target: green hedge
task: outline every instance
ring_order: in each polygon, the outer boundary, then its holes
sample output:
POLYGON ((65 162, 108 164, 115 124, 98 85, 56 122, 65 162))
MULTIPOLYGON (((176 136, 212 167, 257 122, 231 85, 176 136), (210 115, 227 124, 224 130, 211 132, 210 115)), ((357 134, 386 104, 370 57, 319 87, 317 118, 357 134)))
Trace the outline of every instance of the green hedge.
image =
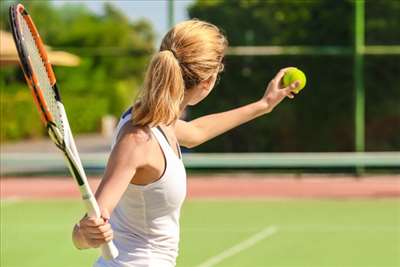
MULTIPOLYGON (((22 90, 15 94, 1 93, 0 98, 1 111, 0 138, 1 142, 26 138, 33 138, 45 135, 45 130, 39 118, 39 114, 35 106, 31 95, 28 90, 22 90)), ((63 99, 67 112, 71 127, 74 133, 94 132, 99 130, 101 126, 101 117, 109 111, 109 99, 90 96, 68 96, 63 99)))
POLYGON ((6 140, 14 140, 24 138, 31 138, 43 135, 44 131, 43 126, 40 120, 39 115, 33 102, 31 94, 27 89, 23 91, 19 91, 17 94, 13 94, 1 92, 0 95, 1 119, 0 128, 0 141, 3 142, 6 140))
MULTIPOLYGON (((108 85, 109 89, 102 94, 96 95, 92 93, 84 95, 83 92, 74 93, 68 92, 67 88, 61 92, 63 101, 73 133, 75 134, 80 133, 99 132, 101 129, 101 119, 103 115, 111 114, 117 117, 129 106, 132 105, 133 99, 137 92, 137 82, 132 79, 118 82, 108 85)), ((27 138, 34 138, 42 136, 46 134, 43 126, 39 118, 39 114, 35 106, 30 92, 25 84, 15 83, 11 86, 3 86, 0 95, 1 117, 0 129, 1 133, 0 140, 2 142, 27 138)))
POLYGON ((104 98, 100 98, 96 96, 67 96, 63 100, 70 124, 71 128, 74 133, 86 133, 99 131, 101 128, 101 120, 102 116, 108 113, 109 107, 109 103, 108 99, 104 98))

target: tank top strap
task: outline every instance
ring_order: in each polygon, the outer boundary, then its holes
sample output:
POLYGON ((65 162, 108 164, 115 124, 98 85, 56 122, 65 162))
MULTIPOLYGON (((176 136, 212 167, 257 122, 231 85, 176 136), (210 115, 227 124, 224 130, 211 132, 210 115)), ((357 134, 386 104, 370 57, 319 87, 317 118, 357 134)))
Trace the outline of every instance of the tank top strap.
POLYGON ((131 115, 132 109, 132 107, 129 108, 129 109, 124 112, 122 116, 121 116, 116 128, 114 131, 111 143, 111 149, 114 147, 117 141, 119 134, 119 133, 124 125, 132 119, 132 113, 131 115))
POLYGON ((156 127, 152 127, 151 130, 153 133, 156 139, 163 151, 166 156, 169 155, 171 154, 169 153, 174 153, 171 148, 170 145, 167 140, 163 133, 156 127))
MULTIPOLYGON (((160 145, 162 149, 164 154, 170 156, 172 152, 175 156, 175 152, 174 152, 165 135, 158 127, 154 127, 150 128, 157 141, 160 145)), ((115 145, 117 141, 120 132, 123 126, 127 123, 132 120, 132 107, 131 107, 125 111, 122 115, 114 132, 111 144, 112 149, 115 145)), ((180 150, 179 153, 179 158, 181 158, 180 154, 180 150)))

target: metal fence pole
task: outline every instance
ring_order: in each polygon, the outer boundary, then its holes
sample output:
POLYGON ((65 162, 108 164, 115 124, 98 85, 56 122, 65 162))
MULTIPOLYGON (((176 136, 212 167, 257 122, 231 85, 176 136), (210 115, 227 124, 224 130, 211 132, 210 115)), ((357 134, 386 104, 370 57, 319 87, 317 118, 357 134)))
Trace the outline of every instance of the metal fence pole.
MULTIPOLYGON (((355 23, 354 25, 355 29, 354 52, 354 61, 355 105, 354 122, 355 120, 355 152, 365 152, 365 97, 364 80, 363 69, 364 61, 365 21, 365 4, 364 0, 355 0, 355 23)), ((359 166, 357 169, 357 173, 360 174, 363 172, 363 167, 359 166)))
POLYGON ((168 27, 169 29, 173 27, 174 25, 174 0, 168 0, 168 17, 167 15, 168 21, 168 27))
POLYGON ((365 105, 363 71, 363 63, 364 43, 364 0, 355 0, 355 32, 354 71, 355 93, 355 151, 359 152, 363 152, 365 149, 365 105))

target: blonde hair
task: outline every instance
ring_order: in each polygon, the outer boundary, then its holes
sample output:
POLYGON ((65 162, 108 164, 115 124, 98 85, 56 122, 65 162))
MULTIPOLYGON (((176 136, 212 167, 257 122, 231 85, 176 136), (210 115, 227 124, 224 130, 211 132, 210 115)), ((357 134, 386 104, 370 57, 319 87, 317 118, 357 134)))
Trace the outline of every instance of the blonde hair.
POLYGON ((201 82, 209 78, 221 67, 221 63, 227 46, 227 41, 224 35, 215 25, 199 20, 189 20, 178 24, 169 31, 163 39, 159 51, 152 58, 146 73, 143 87, 136 105, 132 112, 133 121, 135 125, 150 126, 161 124, 169 125, 179 118, 180 106, 183 100, 185 91, 196 86, 201 82))

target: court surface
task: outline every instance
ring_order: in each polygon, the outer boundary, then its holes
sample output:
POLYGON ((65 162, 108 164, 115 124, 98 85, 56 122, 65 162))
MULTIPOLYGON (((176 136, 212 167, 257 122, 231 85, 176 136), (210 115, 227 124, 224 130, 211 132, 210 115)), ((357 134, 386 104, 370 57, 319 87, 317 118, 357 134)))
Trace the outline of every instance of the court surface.
MULTIPOLYGON (((233 195, 217 198, 216 195, 201 197, 195 194, 192 183, 191 195, 183 207, 181 225, 181 244, 177 267, 207 267, 211 266, 226 267, 303 266, 388 267, 400 266, 400 200, 398 196, 398 182, 396 178, 392 185, 389 195, 377 195, 369 197, 359 195, 331 196, 305 196, 306 189, 302 189, 303 194, 298 197, 269 196, 239 197, 233 195)), ((74 249, 70 240, 71 228, 83 212, 82 203, 72 198, 55 198, 37 199, 5 197, 2 193, 1 214, 1 267, 38 266, 62 266, 69 267, 90 266, 99 253, 95 250, 79 251, 74 249)), ((311 181, 305 180, 286 185, 293 190, 311 181)), ((338 184, 333 183, 331 192, 340 191, 338 184)), ((336 183, 352 182, 345 179, 336 179, 336 183)), ((312 185, 317 185, 324 182, 313 179, 312 185)), ((274 184, 276 191, 278 182, 272 179, 268 182, 274 184)), ((360 188, 373 186, 360 183, 360 188)), ((212 189, 213 183, 209 179, 207 184, 212 189)), ((26 188, 34 189, 31 185, 26 184, 26 188)), ((3 194, 5 184, 3 179, 2 186, 3 194)), ((45 187, 49 192, 51 187, 45 187)), ((220 182, 223 178, 215 180, 220 182)), ((379 186, 374 187, 379 191, 379 186)))

